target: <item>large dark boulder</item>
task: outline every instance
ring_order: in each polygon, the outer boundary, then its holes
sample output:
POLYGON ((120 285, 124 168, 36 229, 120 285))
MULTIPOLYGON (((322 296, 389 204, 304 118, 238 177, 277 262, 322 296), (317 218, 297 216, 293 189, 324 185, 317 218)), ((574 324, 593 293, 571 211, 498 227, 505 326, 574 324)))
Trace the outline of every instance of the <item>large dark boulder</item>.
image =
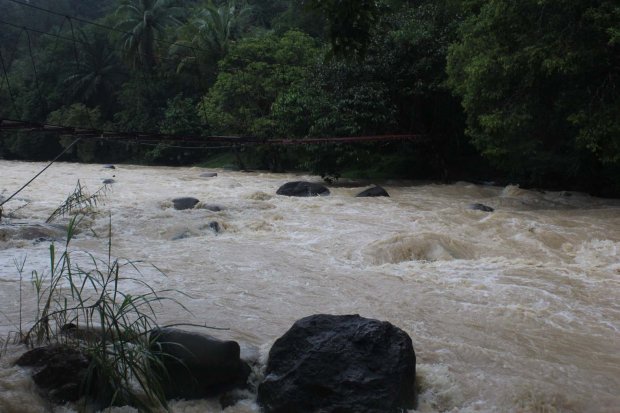
POLYGON ((34 367, 33 380, 43 391, 46 396, 54 402, 61 403, 77 400, 85 394, 85 385, 88 375, 88 371, 91 361, 89 357, 82 352, 72 347, 61 345, 52 345, 36 348, 25 353, 15 362, 18 366, 34 367))
POLYGON ((297 321, 287 333, 276 341, 270 351, 264 382, 258 387, 258 401, 267 413, 315 413, 374 413, 399 412, 404 408, 415 408, 415 355, 411 339, 405 332, 389 323, 353 315, 313 315, 297 321))
POLYGON ((172 200, 174 209, 179 210, 192 209, 199 201, 198 199, 191 197, 180 197, 172 200))
POLYGON ((318 196, 326 196, 330 194, 330 190, 321 184, 302 181, 295 181, 293 182, 289 182, 283 185, 277 190, 276 194, 280 195, 291 196, 303 197, 318 196))
POLYGON ((379 196, 389 197, 389 195, 385 189, 380 186, 375 186, 371 188, 369 188, 359 193, 356 197, 381 197, 379 196))
POLYGON ((250 371, 250 367, 240 359, 240 345, 234 341, 223 341, 207 335, 170 328, 162 328, 151 331, 151 349, 164 367, 165 371, 161 370, 160 366, 155 365, 154 369, 160 372, 164 392, 167 399, 182 398, 189 399, 211 397, 223 393, 236 387, 245 387, 250 371))

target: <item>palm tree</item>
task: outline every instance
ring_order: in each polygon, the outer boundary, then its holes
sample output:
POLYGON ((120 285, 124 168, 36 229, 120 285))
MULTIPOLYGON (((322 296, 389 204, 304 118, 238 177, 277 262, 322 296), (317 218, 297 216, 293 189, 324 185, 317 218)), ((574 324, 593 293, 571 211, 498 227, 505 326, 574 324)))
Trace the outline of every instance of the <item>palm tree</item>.
POLYGON ((158 36, 162 36, 166 27, 170 25, 175 26, 181 24, 179 19, 183 14, 183 9, 176 6, 176 0, 123 0, 121 4, 116 11, 117 15, 122 16, 123 20, 117 23, 116 28, 125 32, 123 37, 128 57, 135 66, 141 65, 150 71, 156 64, 155 45, 158 36))
POLYGON ((64 84, 71 89, 70 94, 72 99, 93 106, 101 106, 109 110, 109 103, 124 75, 123 71, 116 54, 111 48, 106 37, 102 35, 96 35, 90 38, 83 32, 78 32, 80 48, 79 53, 79 60, 70 64, 70 75, 64 79, 64 84))
POLYGON ((228 49, 229 43, 237 38, 242 24, 249 15, 251 8, 245 2, 239 3, 235 0, 229 0, 216 8, 212 2, 203 9, 193 22, 197 29, 201 39, 206 47, 219 58, 223 57, 227 53, 228 49))
POLYGON ((196 10, 195 15, 190 21, 181 28, 179 35, 182 40, 176 45, 171 48, 170 52, 181 57, 177 70, 179 72, 189 67, 196 67, 199 71, 201 80, 210 84, 215 78, 217 66, 217 62, 227 54, 230 43, 239 38, 243 28, 248 21, 252 8, 243 0, 229 0, 216 8, 212 1, 196 10))

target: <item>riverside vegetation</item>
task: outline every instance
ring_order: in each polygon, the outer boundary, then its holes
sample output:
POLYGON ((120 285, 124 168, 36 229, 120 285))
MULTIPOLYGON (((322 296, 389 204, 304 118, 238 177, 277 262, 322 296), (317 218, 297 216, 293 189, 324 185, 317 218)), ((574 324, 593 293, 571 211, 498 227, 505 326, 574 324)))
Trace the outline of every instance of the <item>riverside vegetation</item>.
MULTIPOLYGON (((74 0, 21 2, 2 0, 0 31, 3 62, 0 117, 100 129, 188 135, 238 134, 267 138, 293 138, 403 133, 426 134, 430 141, 422 146, 406 142, 382 144, 241 147, 237 158, 225 149, 191 148, 169 142, 102 141, 85 138, 62 158, 87 162, 131 162, 174 165, 202 163, 213 167, 241 161, 245 167, 279 170, 304 169, 333 178, 345 174, 366 177, 399 177, 456 180, 484 178, 540 187, 578 189, 609 196, 619 196, 620 152, 620 92, 620 7, 614 0, 500 0, 380 1, 358 0, 74 0)), ((72 141, 53 133, 1 132, 0 158, 39 160, 52 158, 72 141)))
POLYGON ((15 262, 20 281, 20 309, 19 330, 2 340, 4 345, 22 343, 30 347, 46 345, 51 346, 50 355, 58 351, 62 358, 74 356, 82 363, 83 371, 74 367, 78 377, 52 379, 61 382, 66 380, 75 385, 69 392, 71 399, 64 398, 63 389, 51 398, 60 401, 80 399, 85 406, 131 405, 147 411, 167 406, 161 380, 165 377, 164 356, 153 343, 157 336, 149 333, 157 328, 156 309, 165 300, 184 308, 176 299, 165 296, 173 290, 155 291, 141 276, 141 263, 112 257, 111 217, 107 237, 107 254, 102 258, 88 252, 71 250, 71 241, 84 225, 85 216, 96 212, 95 206, 102 201, 106 190, 101 188, 91 196, 78 181, 76 188, 61 206, 53 212, 48 221, 69 213, 73 214, 67 225, 66 239, 60 250, 54 241, 49 246, 50 266, 42 272, 33 271, 31 280, 36 293, 36 313, 30 327, 26 327, 22 319, 21 287, 26 259, 15 262), (123 292, 122 285, 127 282, 140 284, 145 292, 140 294, 131 294, 123 292))

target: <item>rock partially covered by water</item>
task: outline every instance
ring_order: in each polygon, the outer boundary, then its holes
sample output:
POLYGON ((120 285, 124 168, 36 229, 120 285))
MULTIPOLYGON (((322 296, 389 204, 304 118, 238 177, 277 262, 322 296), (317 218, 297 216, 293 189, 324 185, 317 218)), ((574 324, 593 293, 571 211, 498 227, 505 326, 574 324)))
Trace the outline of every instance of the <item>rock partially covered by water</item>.
POLYGON ((102 166, 104 167, 102 168, 107 169, 116 169, 114 165, 110 164, 106 164, 102 166))
POLYGON ((202 209, 203 208, 210 211, 214 212, 218 212, 223 210, 223 207, 220 206, 215 204, 205 204, 207 205, 203 205, 202 209))
POLYGON ((276 194, 280 195, 291 196, 303 197, 318 196, 326 196, 330 194, 330 190, 321 184, 302 181, 295 181, 293 182, 289 182, 283 185, 277 190, 276 194))
POLYGON ((213 172, 206 172, 201 174, 200 173, 200 177, 210 178, 213 177, 217 177, 218 175, 217 173, 213 172))
POLYGON ((216 233, 218 233, 221 231, 221 227, 219 223, 216 221, 211 221, 210 223, 209 221, 208 227, 216 233))
POLYGON ((276 341, 270 351, 264 382, 258 387, 258 401, 267 413, 343 412, 360 413, 399 412, 404 408, 415 408, 415 354, 410 337, 402 330, 387 322, 364 318, 357 315, 313 315, 297 321, 287 333, 276 341))
POLYGON ((62 240, 66 235, 66 229, 62 225, 50 224, 28 223, 14 223, 10 224, 0 224, 0 241, 16 240, 18 239, 43 241, 62 240))
POLYGON ((88 371, 91 361, 85 354, 78 350, 64 345, 51 345, 49 346, 36 348, 23 354, 15 363, 20 366, 34 367, 33 380, 44 392, 48 398, 57 403, 64 403, 70 401, 76 401, 84 395, 84 384, 88 375, 88 371))
POLYGON ((192 209, 199 201, 198 199, 191 197, 180 197, 172 200, 174 208, 174 209, 179 210, 192 209))
POLYGON ((477 210, 487 212, 493 212, 494 210, 495 209, 491 207, 480 203, 474 203, 469 205, 469 209, 473 210, 477 210))
POLYGON ((385 197, 389 197, 388 193, 385 189, 380 186, 374 186, 376 187, 369 188, 359 193, 356 197, 378 197, 382 196, 385 197))
POLYGON ((162 328, 151 331, 151 336, 153 340, 151 348, 159 358, 166 370, 161 375, 164 392, 167 399, 180 398, 192 399, 209 397, 223 393, 233 388, 245 386, 250 372, 250 367, 240 359, 240 345, 234 341, 223 341, 207 335, 170 328, 162 328))
POLYGON ((114 179, 110 178, 102 180, 103 184, 107 185, 114 184, 116 181, 114 179))

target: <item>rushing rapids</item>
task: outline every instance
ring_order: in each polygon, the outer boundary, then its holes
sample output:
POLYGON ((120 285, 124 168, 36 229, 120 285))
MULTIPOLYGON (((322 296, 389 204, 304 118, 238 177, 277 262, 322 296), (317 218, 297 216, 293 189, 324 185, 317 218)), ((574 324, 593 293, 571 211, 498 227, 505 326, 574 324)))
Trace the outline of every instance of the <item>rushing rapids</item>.
MULTIPOLYGON (((388 321, 410 333, 417 354, 420 412, 617 412, 620 405, 620 216, 620 202, 577 193, 530 191, 515 186, 497 187, 461 183, 445 185, 398 182, 381 182, 391 197, 355 198, 356 194, 369 186, 350 184, 330 187, 330 196, 303 198, 279 196, 274 192, 285 182, 301 180, 318 181, 317 177, 280 174, 217 171, 217 177, 203 177, 203 168, 173 168, 120 165, 114 170, 95 165, 57 163, 6 205, 0 232, 0 338, 20 328, 20 276, 17 267, 24 261, 21 288, 21 323, 27 326, 36 310, 35 294, 30 281, 30 272, 49 269, 49 240, 61 236, 58 224, 43 223, 74 189, 78 179, 92 194, 107 179, 115 179, 95 214, 89 214, 71 248, 106 257, 109 222, 112 230, 112 255, 145 262, 140 267, 145 280, 156 289, 174 288, 191 296, 182 300, 191 313, 169 304, 160 310, 159 323, 193 323, 228 328, 217 336, 258 346, 264 358, 271 344, 299 318, 315 313, 354 314, 388 321), (193 196, 200 201, 192 210, 174 210, 172 198, 193 196), (491 213, 468 208, 474 202, 495 208, 491 213)), ((12 365, 24 348, 10 343, 0 358, 0 412, 49 412, 49 405, 38 396, 27 370, 12 365)), ((0 196, 6 197, 42 168, 45 164, 0 161, 0 196)), ((174 412, 222 411, 217 400, 173 401, 174 412)), ((250 395, 225 412, 258 412, 250 395)), ((141 293, 143 286, 129 282, 122 288, 130 292, 141 293)), ((72 412, 76 408, 69 405, 55 411, 72 412)), ((115 412, 135 411, 128 407, 118 407, 115 412)))

